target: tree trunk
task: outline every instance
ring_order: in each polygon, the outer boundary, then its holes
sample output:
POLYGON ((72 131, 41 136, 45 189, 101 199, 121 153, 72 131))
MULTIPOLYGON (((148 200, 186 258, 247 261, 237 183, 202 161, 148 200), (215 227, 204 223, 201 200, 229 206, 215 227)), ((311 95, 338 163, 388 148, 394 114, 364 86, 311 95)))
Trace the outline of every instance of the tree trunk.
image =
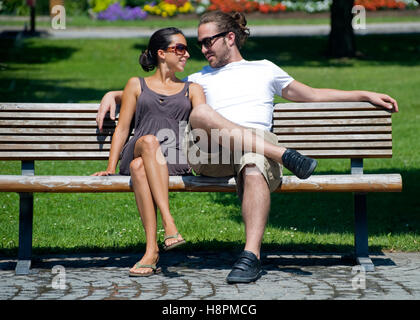
POLYGON ((354 57, 356 52, 355 43, 355 38, 352 25, 352 18, 353 20, 352 9, 354 4, 354 0, 333 0, 331 8, 331 29, 329 37, 329 43, 328 52, 329 56, 337 58, 346 57, 354 57))
POLYGON ((56 5, 60 5, 64 6, 64 0, 49 0, 49 5, 50 15, 53 16, 55 16, 52 13, 52 8, 56 5))
POLYGON ((26 2, 27 4, 30 8, 30 31, 33 35, 35 32, 36 19, 35 8, 36 4, 36 0, 27 0, 26 2))

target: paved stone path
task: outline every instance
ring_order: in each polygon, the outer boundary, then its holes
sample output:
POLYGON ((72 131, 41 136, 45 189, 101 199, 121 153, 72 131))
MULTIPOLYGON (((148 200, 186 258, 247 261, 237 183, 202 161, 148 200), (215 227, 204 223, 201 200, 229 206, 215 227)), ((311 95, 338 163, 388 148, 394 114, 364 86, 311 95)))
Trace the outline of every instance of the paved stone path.
POLYGON ((371 256, 376 268, 375 272, 365 273, 337 255, 322 254, 316 255, 299 255, 275 253, 265 253, 262 258, 264 273, 260 279, 254 283, 229 285, 224 281, 237 255, 227 252, 188 252, 176 251, 161 254, 160 263, 163 273, 145 278, 136 278, 128 277, 128 269, 139 259, 137 255, 100 254, 64 256, 60 255, 39 257, 33 264, 35 273, 24 276, 16 276, 14 272, 15 260, 0 257, 0 300, 101 300, 105 299, 174 300, 304 300, 309 299, 324 300, 328 299, 339 300, 420 300, 420 253, 389 253, 371 256))
MULTIPOLYGON (((67 28, 64 30, 55 30, 51 28, 40 27, 36 29, 41 37, 56 39, 95 38, 131 38, 150 37, 156 29, 148 28, 138 28, 134 27, 124 28, 105 27, 99 28, 67 28)), ((330 25, 298 25, 286 26, 250 26, 251 36, 301 36, 328 35, 330 31, 330 25)), ((367 24, 366 28, 355 30, 355 33, 360 35, 377 34, 401 34, 420 33, 420 22, 407 22, 405 23, 387 23, 367 24)), ((22 31, 22 27, 10 26, 0 26, 0 37, 15 37, 17 32, 22 31)), ((196 28, 185 28, 183 31, 187 37, 196 37, 196 28)))

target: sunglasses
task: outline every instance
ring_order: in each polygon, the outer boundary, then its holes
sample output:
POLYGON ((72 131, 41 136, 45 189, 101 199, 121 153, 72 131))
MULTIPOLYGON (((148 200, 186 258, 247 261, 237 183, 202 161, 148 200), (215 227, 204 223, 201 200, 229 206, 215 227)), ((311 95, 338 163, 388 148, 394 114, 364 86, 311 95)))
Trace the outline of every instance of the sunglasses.
POLYGON ((203 44, 205 48, 208 49, 214 44, 213 40, 219 37, 222 37, 228 34, 230 32, 228 31, 224 31, 226 32, 222 32, 210 37, 207 37, 203 39, 202 40, 197 42, 198 45, 201 50, 203 44))
POLYGON ((169 47, 165 50, 169 52, 173 52, 177 55, 184 55, 188 49, 186 45, 179 43, 178 43, 174 46, 169 47))

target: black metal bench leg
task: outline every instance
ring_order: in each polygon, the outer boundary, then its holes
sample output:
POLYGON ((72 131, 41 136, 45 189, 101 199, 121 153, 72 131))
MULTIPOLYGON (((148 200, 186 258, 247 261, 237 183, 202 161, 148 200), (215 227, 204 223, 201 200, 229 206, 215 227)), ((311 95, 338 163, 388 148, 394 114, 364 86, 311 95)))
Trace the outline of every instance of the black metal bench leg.
POLYGON ((15 271, 15 275, 26 275, 30 273, 32 253, 32 244, 33 222, 33 193, 20 193, 20 202, 19 225, 19 239, 18 260, 15 271))
POLYGON ((357 263, 363 267, 365 271, 375 271, 374 265, 369 257, 368 244, 367 212, 366 194, 360 194, 356 193, 354 196, 355 227, 355 256, 357 263))

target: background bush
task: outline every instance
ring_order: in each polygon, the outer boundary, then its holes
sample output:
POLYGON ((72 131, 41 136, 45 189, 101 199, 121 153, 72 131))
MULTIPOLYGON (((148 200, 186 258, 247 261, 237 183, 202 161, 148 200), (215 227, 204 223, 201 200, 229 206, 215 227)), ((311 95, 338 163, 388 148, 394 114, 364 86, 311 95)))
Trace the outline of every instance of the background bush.
MULTIPOLYGON (((4 14, 17 15, 29 15, 29 8, 26 3, 26 0, 7 0, 5 1, 0 1, 0 13, 4 14)), ((65 5, 66 13, 70 15, 76 15, 87 14, 89 7, 88 0, 66 0, 65 5)), ((36 11, 37 15, 49 15, 49 0, 36 0, 36 11)), ((126 2, 140 2, 138 1, 132 0, 126 2)), ((144 1, 146 0, 139 0, 144 1)))

